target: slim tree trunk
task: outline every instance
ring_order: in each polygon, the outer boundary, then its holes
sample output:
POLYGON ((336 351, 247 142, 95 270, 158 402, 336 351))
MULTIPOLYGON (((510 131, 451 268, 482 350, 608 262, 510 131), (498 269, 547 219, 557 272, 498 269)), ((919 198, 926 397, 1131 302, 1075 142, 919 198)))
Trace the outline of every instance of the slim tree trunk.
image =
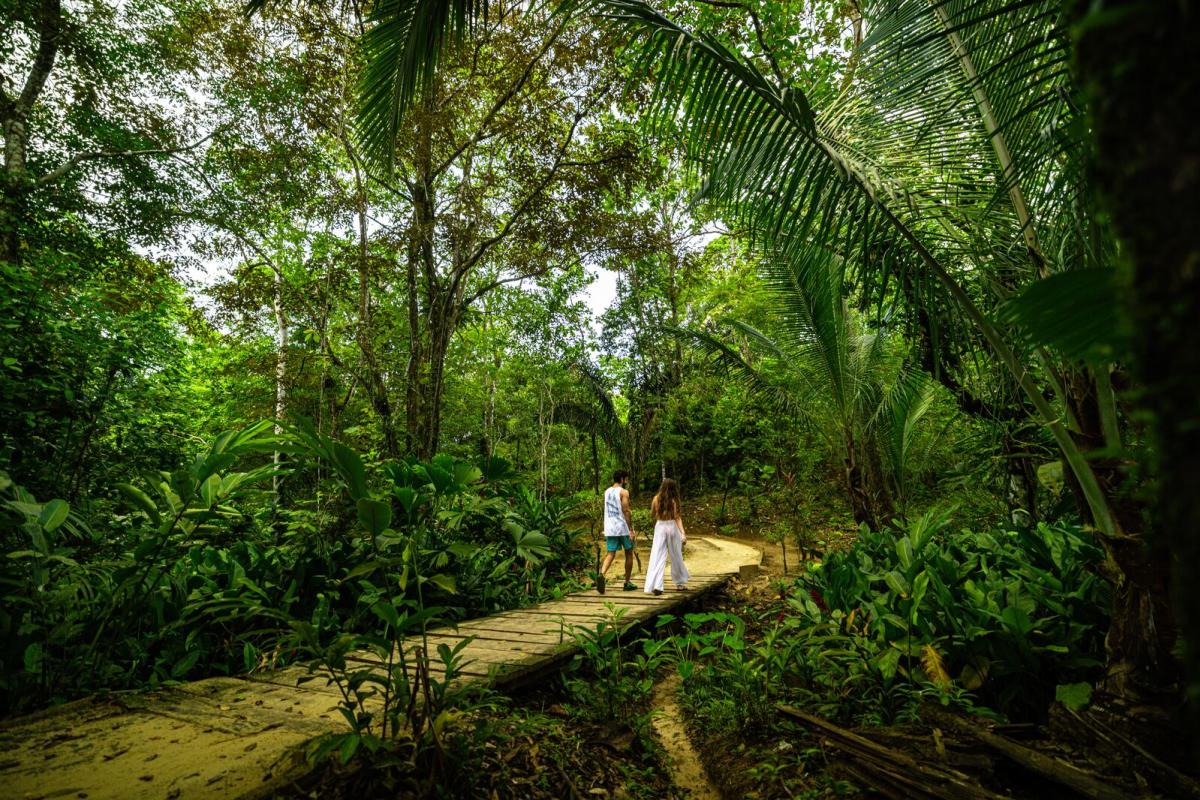
POLYGON ((594 428, 590 432, 590 440, 594 490, 596 495, 601 495, 600 469, 599 466, 597 440, 597 434, 594 428))
POLYGON ((394 419, 385 381, 371 339, 370 266, 367 220, 367 199, 364 191, 360 197, 358 213, 358 247, 359 295, 356 340, 363 357, 365 367, 366 387, 372 406, 379 418, 383 436, 383 452, 390 458, 397 458, 400 453, 399 441, 395 429, 394 419))
POLYGON ((436 404, 440 403, 440 390, 435 386, 440 380, 439 348, 439 322, 443 292, 434 263, 433 240, 436 217, 436 199, 432 182, 432 145, 427 122, 418 122, 414 160, 414 177, 410 185, 412 210, 407 259, 408 319, 410 350, 406 371, 406 427, 410 449, 421 458, 430 458, 436 449, 438 432, 430 429, 436 404), (424 293, 426 311, 423 320, 420 305, 422 289, 424 293))
POLYGON ((420 434, 417 453, 421 458, 428 459, 437 453, 440 441, 440 430, 446 359, 451 339, 457 324, 455 309, 447 308, 444 295, 428 315, 428 343, 427 360, 428 370, 426 382, 420 388, 420 412, 417 419, 417 426, 420 434))
MULTIPOLYGON (((277 436, 282 434, 281 422, 286 415, 286 379, 287 375, 288 323, 283 302, 284 280, 281 266, 273 264, 274 281, 273 286, 273 305, 276 327, 275 402, 274 414, 276 422, 273 430, 277 436)), ((272 487, 276 503, 280 502, 280 475, 275 475, 272 479, 272 487)), ((277 472, 282 464, 282 452, 278 449, 273 452, 273 464, 277 472)))

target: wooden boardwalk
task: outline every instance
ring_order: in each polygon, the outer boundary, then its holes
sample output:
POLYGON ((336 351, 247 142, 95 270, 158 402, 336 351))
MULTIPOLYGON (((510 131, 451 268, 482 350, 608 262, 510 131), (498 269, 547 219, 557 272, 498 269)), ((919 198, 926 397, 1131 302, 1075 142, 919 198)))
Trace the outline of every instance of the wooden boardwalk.
MULTIPOLYGON (((319 679, 297 686, 304 669, 295 667, 241 678, 213 678, 154 692, 118 694, 84 700, 0 724, 0 798, 80 798, 124 800, 168 800, 172 799, 265 797, 305 771, 298 747, 317 735, 345 728, 337 708, 342 695, 319 679)), ((725 583, 741 566, 760 563, 760 551, 733 541, 696 539, 689 546, 689 563, 697 549, 710 574, 693 574, 687 593, 668 590, 660 596, 611 589, 603 597, 593 589, 527 608, 505 612, 429 632, 430 644, 456 644, 466 639, 461 680, 487 682, 500 689, 513 689, 550 675, 576 652, 571 639, 572 627, 592 627, 611 616, 610 606, 623 609, 622 622, 645 623, 725 583)), ((609 574, 618 575, 619 564, 609 574)))

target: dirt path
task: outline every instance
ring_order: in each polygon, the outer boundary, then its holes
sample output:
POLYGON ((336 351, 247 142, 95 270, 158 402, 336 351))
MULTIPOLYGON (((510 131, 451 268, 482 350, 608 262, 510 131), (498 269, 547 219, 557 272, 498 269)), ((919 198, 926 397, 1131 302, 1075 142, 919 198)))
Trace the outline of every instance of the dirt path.
POLYGON ((675 785, 686 792, 689 800, 720 800, 721 794, 708 777, 698 753, 687 734, 681 708, 678 704, 677 693, 681 678, 677 672, 672 671, 668 677, 656 685, 652 699, 652 707, 657 713, 653 721, 654 734, 667 753, 672 778, 675 785))
MULTIPOLYGON (((697 575, 736 573, 742 565, 760 564, 763 554, 759 548, 736 540, 695 536, 690 536, 684 551, 684 561, 690 573, 697 575)), ((644 575, 644 568, 648 566, 652 537, 643 535, 638 538, 638 552, 641 568, 635 563, 634 579, 644 575)), ((611 584, 621 576, 622 564, 617 560, 607 573, 611 584)), ((667 575, 670 580, 670 568, 668 563, 667 575)))

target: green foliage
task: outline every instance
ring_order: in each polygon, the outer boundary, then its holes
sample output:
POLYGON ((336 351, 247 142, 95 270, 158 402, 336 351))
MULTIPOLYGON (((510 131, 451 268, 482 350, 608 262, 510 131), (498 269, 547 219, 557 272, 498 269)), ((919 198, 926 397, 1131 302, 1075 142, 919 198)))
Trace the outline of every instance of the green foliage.
POLYGON ((182 455, 169 432, 186 416, 194 400, 190 349, 177 330, 191 322, 187 301, 162 264, 150 263, 83 237, 74 245, 84 252, 65 255, 33 254, 24 266, 0 263, 0 410, 0 466, 39 496, 55 491, 73 504, 133 472, 176 462, 182 455))
POLYGON ((3 477, 3 544, 0 673, 10 711, 68 699, 88 690, 158 684, 215 673, 236 674, 317 652, 329 666, 352 648, 368 648, 382 636, 422 630, 434 620, 443 622, 525 604, 555 592, 583 557, 562 522, 570 505, 554 499, 546 503, 512 480, 484 483, 478 466, 449 457, 389 464, 373 475, 356 452, 300 423, 277 438, 267 422, 221 434, 185 467, 116 486, 130 510, 119 541, 104 540, 61 498, 42 503, 3 477), (262 484, 280 473, 270 462, 236 472, 237 463, 258 460, 280 448, 292 454, 289 472, 324 464, 333 471, 345 520, 356 520, 356 533, 328 538, 322 516, 293 511, 281 542, 253 515, 263 498, 262 484), (281 632, 290 630, 292 640, 280 641, 281 632))
POLYGON ((1075 683, 1071 684, 1060 684, 1055 689, 1055 700, 1061 703, 1073 711, 1081 711, 1089 705, 1092 695, 1092 688, 1090 684, 1084 683, 1075 683))
MULTIPOLYGON (((685 695, 696 708, 696 715, 710 731, 763 734, 775 724, 777 703, 801 703, 827 717, 855 723, 886 724, 911 718, 920 702, 928 695, 943 695, 931 687, 901 681, 890 658, 881 657, 887 649, 869 638, 840 631, 835 624, 814 623, 794 613, 773 621, 760 638, 747 640, 745 620, 733 614, 720 613, 684 615, 682 631, 673 631, 672 640, 685 695)), ((969 706, 969 699, 946 695, 944 701, 969 706)), ((674 620, 666 616, 659 624, 670 624, 674 620)))
POLYGON ((571 628, 570 636, 579 653, 568 665, 564 674, 564 683, 576 707, 586 718, 605 724, 619 723, 635 729, 643 727, 649 716, 649 700, 657 672, 668 656, 668 641, 640 638, 630 641, 630 624, 621 622, 626 609, 607 602, 608 618, 589 626, 576 625, 571 628))
POLYGON ((1070 359, 1102 364, 1123 360, 1130 350, 1125 321, 1119 313, 1116 270, 1094 268, 1073 270, 1055 275, 1031 285, 1003 306, 1000 313, 1001 319, 1019 326, 1030 347, 1049 347, 1070 359))
POLYGON ((809 619, 817 623, 832 619, 880 648, 876 662, 913 680, 934 678, 921 672, 926 646, 934 648, 937 661, 958 686, 978 694, 983 702, 1005 713, 1022 716, 1039 714, 1053 695, 1055 684, 1093 675, 1101 663, 1109 597, 1107 585, 1093 573, 1101 553, 1077 526, 1043 524, 1018 531, 948 532, 945 518, 932 511, 898 532, 861 532, 851 552, 829 554, 820 568, 806 579, 815 597, 800 604, 809 619))

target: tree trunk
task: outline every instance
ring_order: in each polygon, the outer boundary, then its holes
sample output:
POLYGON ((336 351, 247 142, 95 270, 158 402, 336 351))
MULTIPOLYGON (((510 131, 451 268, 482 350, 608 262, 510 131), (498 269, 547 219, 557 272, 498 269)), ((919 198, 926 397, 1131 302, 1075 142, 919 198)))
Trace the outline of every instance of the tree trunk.
POLYGON ((367 199, 364 187, 360 187, 358 218, 358 237, 359 301, 356 339, 365 364, 366 379, 365 384, 372 407, 379 418, 383 436, 383 453, 390 458, 399 458, 400 450, 392 410, 386 386, 371 339, 370 278, 370 264, 367 221, 367 199))
POLYGON ((598 497, 601 493, 600 470, 599 466, 597 442, 597 434, 594 428, 590 432, 591 455, 592 461, 594 491, 598 497))
POLYGON ((457 325, 457 311, 451 305, 448 298, 443 294, 430 310, 427 321, 428 339, 426 354, 427 372, 426 381, 418 384, 419 406, 415 427, 418 434, 415 452, 421 459, 430 459, 439 449, 441 416, 444 386, 445 364, 450 342, 457 325))
POLYGON ((844 476, 848 497, 855 522, 860 525, 865 524, 873 530, 879 528, 873 511, 870 493, 867 488, 862 466, 858 458, 856 443, 853 432, 848 429, 845 433, 846 456, 844 462, 844 476))
POLYGON ((410 350, 406 373, 406 426, 409 449, 421 458, 430 458, 436 450, 438 431, 430 429, 438 423, 440 398, 440 374, 444 360, 444 346, 440 345, 443 293, 434 260, 433 240, 436 217, 436 198, 432 182, 432 144, 427 124, 422 121, 418 123, 414 161, 414 178, 411 183, 412 217, 407 258, 408 319, 410 350), (426 310, 423 318, 420 306, 421 290, 424 291, 426 310))
POLYGON ((20 85, 14 80, 11 88, 19 88, 19 94, 12 98, 0 94, 0 124, 3 128, 5 139, 3 174, 0 179, 0 262, 14 264, 19 263, 23 230, 27 208, 27 196, 32 183, 26 164, 29 136, 28 121, 30 112, 39 98, 55 64, 62 30, 61 0, 41 0, 36 15, 37 46, 28 74, 20 85))
MULTIPOLYGON (((277 265, 272 265, 274 274, 273 295, 273 307, 277 331, 277 346, 275 372, 275 404, 274 413, 276 421, 274 430, 276 437, 282 434, 281 422, 286 414, 286 377, 288 338, 288 323, 283 304, 283 277, 282 268, 277 265)), ((275 474, 272 478, 272 487, 276 503, 280 503, 280 476, 275 474)), ((273 464, 277 472, 282 464, 282 452, 277 449, 273 453, 273 464)))
MULTIPOLYGON (((20 247, 24 216, 24 193, 22 185, 23 180, 6 174, 3 185, 0 189, 0 263, 20 264, 20 247)), ((16 135, 9 132, 13 126, 5 125, 6 136, 11 137, 16 135)))
POLYGON ((1174 564, 1178 608, 1188 644, 1185 654, 1191 687, 1200 690, 1200 594, 1192 590, 1200 567, 1200 538, 1195 533, 1200 513, 1200 431, 1196 402, 1200 394, 1200 268, 1200 230, 1191 222, 1200 217, 1200 130, 1191 119, 1200 85, 1194 49, 1200 23, 1193 5, 1115 0, 1099 11, 1080 1, 1073 6, 1078 21, 1093 15, 1080 30, 1077 57, 1097 137, 1097 155, 1093 168, 1124 245, 1127 308, 1136 332, 1133 368, 1141 387, 1139 402, 1149 412, 1155 471, 1153 519, 1147 537, 1111 553, 1127 580, 1117 588, 1112 629, 1109 634, 1109 686, 1129 697, 1172 690, 1169 666, 1175 631, 1165 593, 1170 565, 1174 564))
MULTIPOLYGON (((1011 423, 1002 423, 1001 449, 1005 466, 1005 481, 1004 492, 1010 520, 1016 526, 1026 526, 1034 524, 1038 520, 1037 497, 1037 475, 1031 459, 1025 454, 1025 447, 1018 437, 1017 426, 1011 423)), ((1064 478, 1072 477, 1069 470, 1064 469, 1064 478)), ((1086 500, 1080 496, 1081 501, 1086 507, 1086 500)))

